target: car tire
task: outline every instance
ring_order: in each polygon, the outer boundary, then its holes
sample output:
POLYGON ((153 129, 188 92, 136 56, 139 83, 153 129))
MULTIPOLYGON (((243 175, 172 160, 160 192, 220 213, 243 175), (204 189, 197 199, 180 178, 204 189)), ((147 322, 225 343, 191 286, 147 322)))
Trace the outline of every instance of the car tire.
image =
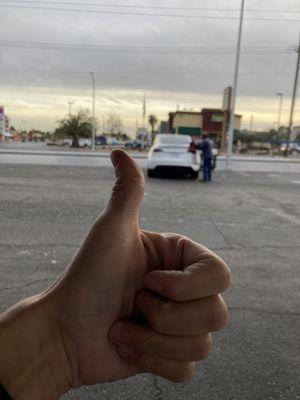
POLYGON ((155 177, 155 170, 151 169, 148 169, 147 172, 148 177, 151 178, 155 177))
POLYGON ((192 172, 191 173, 191 179, 197 179, 198 177, 199 172, 198 171, 194 171, 192 172))

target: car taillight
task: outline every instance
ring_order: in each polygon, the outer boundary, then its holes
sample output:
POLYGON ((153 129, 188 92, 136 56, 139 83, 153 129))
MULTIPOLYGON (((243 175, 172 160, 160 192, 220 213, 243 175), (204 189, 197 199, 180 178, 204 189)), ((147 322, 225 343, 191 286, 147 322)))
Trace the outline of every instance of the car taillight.
POLYGON ((194 141, 190 142, 189 150, 187 150, 191 153, 196 153, 196 145, 194 141))
POLYGON ((155 153, 160 152, 164 151, 163 150, 159 148, 158 148, 154 149, 154 151, 155 153))

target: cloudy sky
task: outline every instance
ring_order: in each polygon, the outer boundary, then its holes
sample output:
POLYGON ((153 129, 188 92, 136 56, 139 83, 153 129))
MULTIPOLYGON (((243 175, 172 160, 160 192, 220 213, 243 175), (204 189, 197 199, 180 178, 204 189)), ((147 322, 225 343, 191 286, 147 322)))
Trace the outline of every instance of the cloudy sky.
MULTIPOLYGON (((96 111, 100 127, 105 116, 111 111, 117 112, 123 119, 126 130, 133 135, 137 123, 142 124, 142 99, 145 92, 147 97, 147 114, 153 113, 160 119, 167 119, 168 112, 177 108, 199 110, 204 107, 220 107, 222 103, 222 92, 225 87, 232 84, 239 17, 240 0, 196 0, 66 0, 6 1, 0 0, 0 104, 4 106, 12 124, 19 128, 53 129, 57 121, 67 114, 70 101, 74 102, 71 109, 91 108, 92 82, 88 71, 93 71, 96 77, 97 93, 96 111)), ((300 28, 300 0, 246 0, 246 4, 237 106, 237 111, 243 115, 243 126, 247 129, 252 114, 254 129, 273 127, 277 119, 279 99, 276 92, 284 93, 282 124, 287 124, 297 57, 296 50, 300 28)), ((295 124, 300 124, 300 105, 298 100, 295 117, 295 124)))

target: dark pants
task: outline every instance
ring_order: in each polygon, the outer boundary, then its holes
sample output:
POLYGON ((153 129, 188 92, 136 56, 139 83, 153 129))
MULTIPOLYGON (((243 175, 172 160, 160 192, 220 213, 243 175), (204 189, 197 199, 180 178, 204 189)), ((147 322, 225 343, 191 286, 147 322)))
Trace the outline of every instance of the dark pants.
POLYGON ((211 181, 211 168, 212 160, 213 159, 204 157, 203 160, 203 181, 211 181))

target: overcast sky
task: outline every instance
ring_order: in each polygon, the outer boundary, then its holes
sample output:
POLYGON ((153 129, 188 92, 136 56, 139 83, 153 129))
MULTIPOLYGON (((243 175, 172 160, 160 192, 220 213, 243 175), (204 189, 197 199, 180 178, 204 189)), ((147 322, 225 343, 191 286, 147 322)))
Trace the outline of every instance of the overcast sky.
MULTIPOLYGON (((133 134, 138 119, 142 124, 142 99, 145 92, 147 97, 147 114, 153 113, 161 119, 167 119, 168 112, 181 108, 199 110, 205 107, 220 107, 222 103, 222 90, 232 83, 238 27, 240 0, 196 0, 110 0, 69 0, 20 2, 0 0, 0 104, 4 105, 13 125, 18 127, 53 129, 57 121, 68 113, 68 101, 74 101, 73 111, 83 108, 91 108, 92 82, 88 71, 94 71, 97 84, 97 115, 100 125, 104 116, 112 110, 122 116, 126 130, 133 134)), ((287 124, 297 55, 293 49, 297 46, 300 28, 300 0, 246 0, 246 5, 237 106, 237 111, 243 115, 243 126, 248 128, 251 115, 254 119, 254 129, 272 127, 277 118, 279 100, 275 92, 285 93, 282 122, 287 124)), ((300 125, 300 105, 298 101, 294 123, 300 125)))

